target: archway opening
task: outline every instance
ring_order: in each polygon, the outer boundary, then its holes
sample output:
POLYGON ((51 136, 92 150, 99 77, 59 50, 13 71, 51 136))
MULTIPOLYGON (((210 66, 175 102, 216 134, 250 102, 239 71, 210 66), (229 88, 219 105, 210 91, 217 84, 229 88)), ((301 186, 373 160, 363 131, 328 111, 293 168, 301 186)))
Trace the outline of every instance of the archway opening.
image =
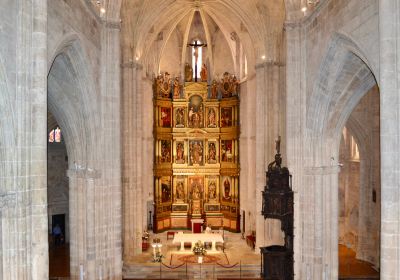
POLYGON ((47 170, 47 186, 48 208, 49 247, 49 277, 70 277, 69 243, 70 239, 69 212, 69 181, 67 176, 68 162, 68 156, 62 130, 52 114, 48 111, 47 170))
POLYGON ((358 277, 379 277, 380 241, 380 146, 379 107, 379 90, 375 85, 366 93, 352 112, 343 130, 339 152, 339 161, 342 165, 339 175, 339 278, 358 277))

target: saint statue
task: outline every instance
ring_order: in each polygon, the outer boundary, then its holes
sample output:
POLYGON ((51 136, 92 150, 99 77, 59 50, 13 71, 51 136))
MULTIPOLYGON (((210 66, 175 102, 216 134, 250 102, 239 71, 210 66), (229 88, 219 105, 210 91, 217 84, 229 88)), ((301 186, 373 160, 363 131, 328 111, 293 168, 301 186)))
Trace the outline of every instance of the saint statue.
POLYGON ((200 199, 201 197, 201 192, 200 187, 197 182, 194 182, 194 184, 192 188, 192 199, 200 199))
POLYGON ((215 182, 211 181, 213 182, 210 182, 209 186, 208 195, 209 199, 215 199, 216 197, 216 186, 215 182))
POLYGON ((216 127, 216 114, 214 109, 212 108, 210 108, 208 114, 208 127, 216 127))
POLYGON ((189 63, 186 63, 185 66, 185 82, 192 82, 193 76, 193 70, 191 66, 190 67, 189 63))
POLYGON ((207 68, 205 64, 203 64, 203 65, 200 72, 201 81, 203 82, 207 82, 207 68))
POLYGON ((216 99, 218 96, 218 84, 216 80, 213 80, 211 86, 211 91, 210 98, 212 99, 216 99))
POLYGON ((173 98, 176 99, 180 98, 181 87, 179 82, 179 78, 177 76, 174 80, 173 85, 173 98))
POLYGON ((179 163, 184 163, 184 147, 182 142, 178 142, 180 143, 177 143, 176 150, 176 162, 179 163))
POLYGON ((184 193, 184 187, 182 182, 180 182, 177 184, 176 191, 176 199, 178 199, 183 200, 185 196, 184 193))
POLYGON ((209 163, 215 163, 216 161, 216 147, 215 143, 211 143, 213 142, 209 143, 208 150, 208 159, 209 163))
POLYGON ((175 112, 175 118, 176 122, 175 125, 177 128, 181 128, 185 127, 185 108, 177 108, 175 112))

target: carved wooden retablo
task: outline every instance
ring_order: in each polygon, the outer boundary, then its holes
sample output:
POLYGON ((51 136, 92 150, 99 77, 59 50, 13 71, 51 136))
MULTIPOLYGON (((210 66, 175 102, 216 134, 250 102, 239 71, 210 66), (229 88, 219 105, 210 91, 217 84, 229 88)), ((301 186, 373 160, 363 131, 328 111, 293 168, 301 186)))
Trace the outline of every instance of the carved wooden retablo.
POLYGON ((225 73, 221 81, 212 81, 210 86, 205 82, 186 82, 183 86, 177 78, 171 78, 168 73, 156 77, 154 85, 154 137, 155 141, 154 180, 154 196, 155 206, 154 223, 156 232, 174 228, 190 228, 190 218, 203 218, 207 224, 215 228, 223 226, 227 229, 234 231, 240 231, 239 198, 239 108, 238 80, 232 75, 225 73))

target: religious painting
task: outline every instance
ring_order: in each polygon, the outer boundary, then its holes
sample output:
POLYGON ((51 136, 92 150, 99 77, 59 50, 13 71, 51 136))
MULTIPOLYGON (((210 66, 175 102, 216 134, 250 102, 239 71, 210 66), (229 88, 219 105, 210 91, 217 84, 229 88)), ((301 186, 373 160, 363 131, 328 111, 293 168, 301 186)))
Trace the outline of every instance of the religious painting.
POLYGON ((163 127, 171 127, 171 108, 165 107, 161 107, 160 110, 160 126, 163 127))
POLYGON ((232 126, 232 107, 224 107, 222 108, 221 109, 221 120, 220 125, 221 123, 221 127, 228 127, 232 126))
POLYGON ((203 198, 204 182, 204 178, 200 176, 192 176, 194 177, 189 177, 189 190, 190 198, 193 200, 199 200, 203 198))
POLYGON ((220 205, 218 204, 205 204, 204 207, 206 212, 220 212, 220 205))
POLYGON ((215 141, 209 141, 207 144, 207 163, 210 164, 216 164, 217 162, 217 142, 215 141))
POLYGON ((175 119, 175 127, 178 128, 184 128, 185 126, 185 117, 186 109, 183 107, 177 107, 179 108, 175 108, 175 115, 174 113, 175 119))
POLYGON ((224 162, 232 162, 233 160, 233 141, 231 140, 221 140, 221 161, 224 162))
POLYGON ((217 109, 212 107, 208 107, 207 110, 207 127, 210 128, 216 128, 217 126, 217 109))
POLYGON ((201 140, 190 140, 189 143, 189 165, 193 166, 194 165, 204 165, 203 156, 203 141, 201 140))
POLYGON ((161 199, 163 203, 166 202, 170 202, 171 200, 171 178, 169 177, 161 177, 161 199))
POLYGON ((161 163, 167 163, 171 162, 171 140, 161 140, 161 152, 160 159, 161 163))
POLYGON ((203 101, 201 96, 195 95, 191 97, 190 96, 189 104, 188 121, 189 127, 194 128, 199 128, 204 127, 204 121, 203 110, 204 112, 203 105, 203 101))
POLYGON ((185 155, 184 142, 182 141, 177 141, 176 144, 176 154, 175 163, 180 164, 184 164, 185 162, 185 155))
POLYGON ((172 211, 175 212, 188 212, 188 204, 173 204, 172 207, 172 211))
POLYGON ((181 203, 185 202, 186 198, 186 187, 185 177, 179 176, 180 177, 176 177, 174 181, 175 190, 174 194, 175 202, 181 202, 181 203))
POLYGON ((231 177, 227 176, 222 176, 221 179, 221 195, 222 199, 226 201, 230 201, 231 199, 233 186, 232 185, 232 181, 231 177))
POLYGON ((209 176, 207 182, 207 199, 212 202, 214 202, 218 200, 218 177, 214 176, 209 176))

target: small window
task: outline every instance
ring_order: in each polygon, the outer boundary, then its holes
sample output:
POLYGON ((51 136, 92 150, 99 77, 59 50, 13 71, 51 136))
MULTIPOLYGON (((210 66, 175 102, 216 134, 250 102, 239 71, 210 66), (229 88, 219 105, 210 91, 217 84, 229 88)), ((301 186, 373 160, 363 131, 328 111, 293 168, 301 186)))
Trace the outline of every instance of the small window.
POLYGON ((58 127, 54 128, 56 129, 51 130, 49 134, 48 141, 50 143, 60 143, 61 141, 61 129, 58 127))

